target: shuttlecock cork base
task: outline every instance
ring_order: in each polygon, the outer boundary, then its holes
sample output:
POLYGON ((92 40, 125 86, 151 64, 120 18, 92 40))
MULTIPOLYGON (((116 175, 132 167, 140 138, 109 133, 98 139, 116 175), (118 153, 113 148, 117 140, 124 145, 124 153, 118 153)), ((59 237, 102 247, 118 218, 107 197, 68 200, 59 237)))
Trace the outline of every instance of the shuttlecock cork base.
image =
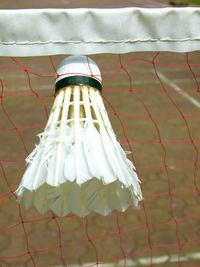
POLYGON ((39 134, 40 142, 26 160, 27 164, 27 168, 20 184, 16 192, 18 199, 27 209, 34 205, 40 213, 44 213, 50 210, 59 216, 64 216, 70 213, 75 214, 81 217, 87 216, 91 211, 104 215, 108 215, 112 210, 125 211, 130 205, 136 205, 142 198, 138 177, 131 161, 129 161, 125 153, 117 141, 106 112, 101 95, 102 84, 100 71, 95 62, 85 56, 70 56, 62 61, 57 70, 58 76, 55 83, 56 91, 56 97, 46 126, 43 133, 39 134))

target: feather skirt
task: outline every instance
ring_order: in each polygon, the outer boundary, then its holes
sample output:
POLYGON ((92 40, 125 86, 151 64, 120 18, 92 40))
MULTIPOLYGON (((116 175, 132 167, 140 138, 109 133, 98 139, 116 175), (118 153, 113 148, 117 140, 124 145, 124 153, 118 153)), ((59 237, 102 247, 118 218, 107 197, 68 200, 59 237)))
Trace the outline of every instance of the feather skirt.
POLYGON ((113 131, 104 106, 101 95, 99 91, 91 87, 80 85, 59 90, 57 94, 45 129, 43 133, 39 135, 40 141, 33 151, 26 160, 27 164, 27 168, 20 184, 16 192, 18 199, 27 209, 34 206, 41 214, 51 210, 58 216, 64 216, 70 213, 75 214, 81 217, 87 216, 92 211, 104 215, 108 215, 112 210, 125 211, 129 206, 138 204, 138 201, 142 200, 142 195, 137 174, 134 166, 128 158, 117 140, 113 131))

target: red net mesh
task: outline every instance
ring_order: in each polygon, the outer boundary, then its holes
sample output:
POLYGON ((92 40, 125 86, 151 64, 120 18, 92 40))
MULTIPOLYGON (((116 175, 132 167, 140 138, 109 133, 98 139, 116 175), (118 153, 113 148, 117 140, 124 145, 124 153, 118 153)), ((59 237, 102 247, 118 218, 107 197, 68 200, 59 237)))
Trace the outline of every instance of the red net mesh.
POLYGON ((1 177, 0 198, 0 266, 146 266, 200 266, 200 256, 198 252, 200 244, 200 218, 199 213, 200 195, 199 160, 200 90, 199 83, 200 75, 199 52, 184 54, 164 53, 138 53, 123 55, 100 55, 92 56, 101 69, 103 78, 103 98, 114 130, 124 149, 133 152, 130 156, 136 166, 141 180, 144 200, 137 208, 131 207, 124 213, 114 212, 106 217, 94 214, 90 214, 87 218, 82 219, 72 215, 61 218, 49 213, 41 216, 34 208, 27 211, 17 204, 14 192, 18 186, 25 168, 25 159, 39 141, 37 134, 43 131, 54 99, 54 81, 56 74, 55 68, 63 57, 7 58, 0 58, 0 141, 1 145, 0 154, 0 173, 1 177))

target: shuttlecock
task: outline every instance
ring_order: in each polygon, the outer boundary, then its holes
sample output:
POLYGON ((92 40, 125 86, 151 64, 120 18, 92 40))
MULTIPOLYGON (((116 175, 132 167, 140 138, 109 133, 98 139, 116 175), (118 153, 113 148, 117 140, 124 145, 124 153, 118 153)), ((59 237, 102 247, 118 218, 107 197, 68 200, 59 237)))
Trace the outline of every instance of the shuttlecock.
POLYGON ((136 205, 142 198, 138 177, 135 168, 132 163, 127 157, 117 140, 113 131, 104 106, 101 95, 102 84, 100 71, 95 62, 85 56, 70 56, 62 61, 57 70, 58 76, 55 83, 56 91, 56 97, 45 129, 43 133, 39 134, 40 142, 26 160, 27 164, 27 168, 20 184, 16 192, 18 199, 27 209, 34 205, 40 213, 44 213, 50 210, 59 216, 64 216, 70 213, 83 217, 93 211, 103 215, 107 215, 113 210, 124 211, 131 205, 136 205))

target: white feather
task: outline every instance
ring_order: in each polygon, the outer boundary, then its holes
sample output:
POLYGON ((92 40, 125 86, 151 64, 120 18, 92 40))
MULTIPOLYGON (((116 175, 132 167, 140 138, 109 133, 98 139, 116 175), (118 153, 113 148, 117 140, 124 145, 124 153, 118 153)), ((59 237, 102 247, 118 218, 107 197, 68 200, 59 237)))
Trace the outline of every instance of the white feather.
POLYGON ((121 146, 117 140, 111 126, 100 95, 94 88, 83 86, 76 86, 76 90, 70 87, 64 90, 60 90, 57 95, 51 114, 46 127, 43 133, 39 135, 40 142, 26 160, 27 164, 27 168, 24 174, 21 182, 16 192, 18 198, 24 205, 27 210, 33 205, 41 214, 51 210, 57 215, 62 216, 72 213, 84 218, 92 211, 96 212, 102 215, 107 215, 114 210, 124 211, 131 205, 136 205, 142 198, 138 177, 133 164, 127 157, 121 146))
POLYGON ((98 179, 103 179, 103 181, 105 177, 110 177, 111 180, 115 179, 115 173, 113 172, 112 165, 108 164, 105 152, 103 148, 102 143, 101 136, 94 125, 88 125, 85 129, 83 144, 84 148, 84 153, 85 159, 89 167, 90 172, 92 176, 90 178, 94 177, 98 179))

